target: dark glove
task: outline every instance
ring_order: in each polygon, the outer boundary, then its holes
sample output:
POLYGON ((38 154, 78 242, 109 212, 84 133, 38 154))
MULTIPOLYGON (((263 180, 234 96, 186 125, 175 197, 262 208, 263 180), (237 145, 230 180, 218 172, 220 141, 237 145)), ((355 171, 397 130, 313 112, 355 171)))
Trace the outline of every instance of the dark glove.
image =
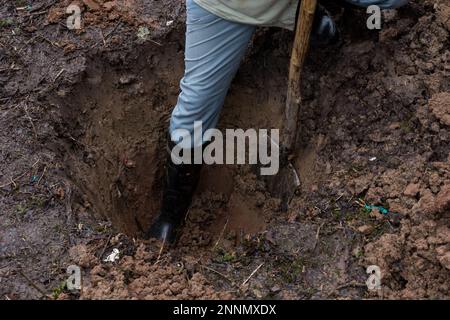
POLYGON ((330 14, 322 5, 318 4, 315 15, 311 37, 311 45, 315 47, 322 47, 332 45, 338 42, 339 38, 339 31, 336 24, 330 14))

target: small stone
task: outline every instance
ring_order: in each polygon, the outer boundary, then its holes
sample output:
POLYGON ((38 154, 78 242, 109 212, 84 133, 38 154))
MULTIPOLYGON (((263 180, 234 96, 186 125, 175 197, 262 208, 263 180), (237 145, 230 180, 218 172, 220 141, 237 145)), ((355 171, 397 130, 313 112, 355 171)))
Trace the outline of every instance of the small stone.
POLYGON ((438 259, 442 266, 443 266, 449 270, 450 270, 450 252, 448 252, 443 255, 438 257, 438 259))
POLYGON ((84 4, 92 10, 99 10, 100 8, 100 6, 96 1, 92 0, 83 0, 84 4))
POLYGON ((410 197, 416 197, 420 190, 419 188, 419 184, 416 184, 412 183, 408 185, 404 191, 404 195, 410 197))
POLYGON ((262 292, 258 289, 254 289, 253 292, 255 296, 259 299, 263 298, 263 296, 262 292))
POLYGON ((125 85, 130 84, 135 80, 135 77, 132 75, 124 75, 119 78, 119 82, 121 85, 125 85))
POLYGON ((124 162, 125 166, 128 168, 135 168, 136 166, 136 165, 135 161, 128 159, 127 158, 124 162))
POLYGON ((371 217, 377 219, 375 220, 380 220, 384 219, 384 217, 383 213, 380 212, 379 209, 375 208, 373 209, 372 209, 369 215, 371 217))
POLYGON ((103 5, 104 8, 108 11, 112 10, 116 5, 116 1, 107 1, 109 2, 105 2, 103 5))
POLYGON ((390 126, 389 124, 389 129, 392 130, 396 130, 401 128, 401 124, 399 122, 396 122, 392 123, 390 126))
POLYGON ((280 286, 276 285, 275 285, 271 288, 271 292, 275 293, 281 291, 281 290, 280 286))
POLYGON ((370 234, 372 232, 373 228, 372 226, 368 225, 364 225, 357 228, 357 230, 361 233, 366 234, 370 234))
POLYGON ((442 92, 442 93, 437 94, 432 97, 429 102, 429 107, 431 111, 434 115, 441 123, 445 125, 450 126, 450 93, 446 92, 442 92))
POLYGON ((163 293, 167 296, 172 296, 173 295, 171 290, 169 289, 168 289, 163 293))
POLYGON ((59 90, 55 93, 60 97, 66 97, 68 92, 66 90, 62 89, 60 90, 59 90))

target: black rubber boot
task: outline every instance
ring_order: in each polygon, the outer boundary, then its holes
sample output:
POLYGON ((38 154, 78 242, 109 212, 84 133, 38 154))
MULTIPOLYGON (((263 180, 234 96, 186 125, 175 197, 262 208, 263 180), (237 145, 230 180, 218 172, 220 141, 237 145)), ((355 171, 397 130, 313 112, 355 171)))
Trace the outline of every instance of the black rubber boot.
POLYGON ((329 46, 335 44, 339 41, 340 36, 339 31, 333 19, 330 14, 322 5, 318 4, 315 15, 311 37, 311 45, 314 47, 322 47, 329 46))
POLYGON ((169 143, 165 177, 165 183, 163 193, 161 209, 159 215, 153 223, 146 235, 146 238, 154 238, 159 239, 167 243, 172 244, 176 241, 178 232, 183 223, 192 201, 192 197, 198 184, 202 165, 200 164, 183 164, 177 165, 172 162, 171 155, 171 151, 174 146, 174 142, 169 143))

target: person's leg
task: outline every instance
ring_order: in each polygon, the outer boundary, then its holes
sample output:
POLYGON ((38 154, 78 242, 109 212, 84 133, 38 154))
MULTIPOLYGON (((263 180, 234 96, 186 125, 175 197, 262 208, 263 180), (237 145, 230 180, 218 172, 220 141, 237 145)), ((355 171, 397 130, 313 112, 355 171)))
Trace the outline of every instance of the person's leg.
MULTIPOLYGON (((212 14, 198 6, 193 0, 187 0, 187 22, 185 60, 185 74, 180 84, 181 90, 177 104, 172 114, 170 126, 171 137, 169 142, 163 196, 160 214, 147 233, 147 237, 157 238, 169 242, 175 242, 177 230, 181 224, 190 206, 192 197, 199 180, 201 165, 195 164, 175 164, 172 159, 171 152, 177 142, 185 135, 193 135, 195 121, 202 121, 203 132, 216 126, 228 90, 254 31, 255 27, 227 21, 212 14)), ((182 148, 201 147, 205 141, 197 141, 193 144, 183 145, 182 148)))
MULTIPOLYGON (((215 128, 229 88, 247 48, 249 42, 255 30, 253 26, 230 22, 210 13, 196 4, 193 0, 187 0, 187 23, 185 57, 185 74, 180 84, 181 92, 172 114, 170 125, 170 132, 174 141, 178 142, 180 134, 177 129, 184 129, 192 135, 194 128, 194 121, 201 121, 203 132, 211 128, 215 128)), ((201 145, 202 141, 196 141, 196 146, 201 145)))

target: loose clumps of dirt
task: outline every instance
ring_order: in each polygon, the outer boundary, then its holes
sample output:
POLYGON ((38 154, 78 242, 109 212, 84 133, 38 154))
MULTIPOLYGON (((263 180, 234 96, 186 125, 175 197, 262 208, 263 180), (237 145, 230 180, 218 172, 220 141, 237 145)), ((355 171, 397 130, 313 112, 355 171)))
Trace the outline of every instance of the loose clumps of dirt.
POLYGON ((367 263, 378 265, 383 269, 383 281, 387 281, 391 286, 386 294, 392 298, 414 298, 418 292, 421 297, 438 298, 446 296, 449 291, 448 275, 449 271, 450 244, 449 213, 450 199, 449 168, 448 163, 436 163, 437 170, 447 173, 438 178, 442 183, 437 185, 423 184, 416 189, 410 185, 406 188, 404 194, 415 200, 411 201, 404 201, 410 204, 404 206, 397 203, 390 208, 406 213, 411 220, 404 219, 398 233, 382 235, 379 239, 366 245, 365 250, 367 263), (439 190, 435 195, 432 190, 439 190), (415 197, 419 198, 418 202, 415 197))
POLYGON ((442 92, 440 93, 435 95, 430 99, 429 103, 429 107, 434 116, 438 119, 441 124, 448 126, 450 126, 450 93, 446 92, 442 92))
MULTIPOLYGON (((83 245, 76 246, 71 249, 71 257, 77 265, 90 269, 89 274, 85 277, 89 280, 83 282, 81 293, 82 299, 103 299, 107 297, 111 299, 148 299, 152 300, 159 299, 229 299, 233 296, 225 292, 217 292, 200 272, 190 273, 183 263, 175 265, 164 265, 157 259, 158 255, 149 249, 147 245, 141 243, 137 247, 133 256, 123 256, 117 264, 106 263, 101 265, 97 264, 95 255, 89 252, 89 248, 83 245)), ((185 260, 193 260, 193 257, 185 257, 185 260)))
MULTIPOLYGON (((343 35, 343 43, 331 48, 310 51, 302 87, 303 100, 295 166, 302 183, 287 212, 280 211, 280 201, 272 197, 251 166, 214 166, 205 168, 176 249, 140 239, 158 212, 165 155, 166 130, 172 107, 176 103, 183 67, 185 2, 166 0, 66 1, 38 0, 28 7, 0 0, 0 125, 1 161, 0 174, 0 278, 1 298, 104 299, 194 299, 449 298, 450 260, 450 57, 449 47, 450 7, 446 1, 412 1, 407 7, 386 12, 381 32, 365 29, 365 11, 332 7, 343 35), (66 267, 74 264, 82 268, 82 291, 69 292, 65 287, 66 267), (81 6, 83 19, 81 31, 65 29, 66 8, 71 3, 81 6), (379 265, 382 275, 382 290, 370 293, 365 285, 368 265, 379 265), (360 207, 354 200, 387 209, 389 213, 360 207), (118 261, 104 262, 115 248, 119 253, 118 261)), ((227 98, 219 128, 277 128, 281 126, 292 33, 275 29, 258 30, 227 98)))

